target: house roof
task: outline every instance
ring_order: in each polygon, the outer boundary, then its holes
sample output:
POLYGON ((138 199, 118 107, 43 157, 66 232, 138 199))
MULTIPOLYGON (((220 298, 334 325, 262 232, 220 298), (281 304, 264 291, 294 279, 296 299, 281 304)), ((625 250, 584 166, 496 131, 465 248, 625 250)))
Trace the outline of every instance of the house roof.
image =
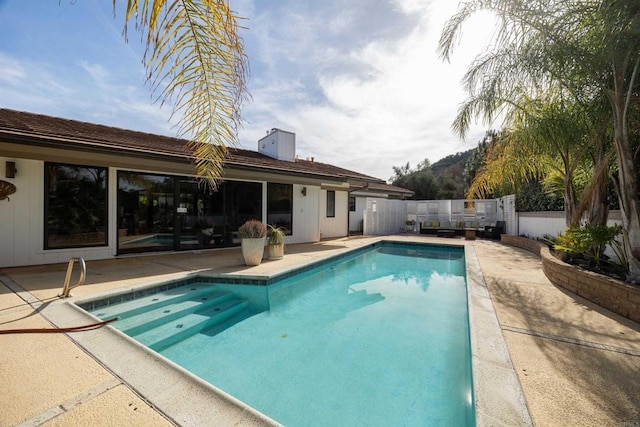
POLYGON ((399 197, 403 197, 404 198, 413 196, 414 192, 410 190, 400 187, 384 183, 381 184, 376 182, 367 182, 364 187, 362 185, 358 186, 357 184, 350 183, 351 191, 369 192, 376 193, 385 193, 399 197))
MULTIPOLYGON (((122 154, 123 151, 135 155, 143 155, 189 162, 194 158, 189 149, 187 140, 73 120, 7 109, 0 109, 0 138, 27 144, 49 144, 116 152, 122 154)), ((297 159, 293 162, 275 159, 256 151, 234 148, 229 148, 225 163, 226 167, 255 169, 315 176, 344 180, 350 183, 351 187, 362 187, 365 182, 381 191, 406 197, 414 194, 409 190, 387 185, 383 180, 328 164, 310 160, 297 159)))

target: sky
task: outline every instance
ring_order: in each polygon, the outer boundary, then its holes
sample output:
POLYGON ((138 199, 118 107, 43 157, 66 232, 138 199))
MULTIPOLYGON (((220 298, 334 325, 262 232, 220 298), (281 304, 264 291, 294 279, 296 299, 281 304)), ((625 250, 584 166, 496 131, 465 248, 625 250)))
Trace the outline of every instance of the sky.
MULTIPOLYGON (((250 73, 248 84, 251 100, 245 104, 242 113, 244 124, 239 133, 239 148, 257 150, 258 142, 270 128, 279 128, 296 134, 296 151, 300 158, 310 158, 386 180, 393 176, 393 166, 402 166, 409 162, 412 168, 426 158, 432 163, 446 156, 476 147, 489 126, 481 123, 472 126, 464 141, 450 130, 459 105, 466 98, 461 79, 474 58, 485 50, 490 40, 492 27, 482 15, 464 26, 462 38, 450 62, 443 62, 437 55, 437 44, 445 22, 456 12, 458 1, 451 0, 230 0, 231 8, 243 17, 241 34, 249 61, 250 73)), ((125 0, 119 0, 115 15, 110 0, 0 0, 0 108, 7 108, 176 137, 178 117, 172 117, 172 104, 153 102, 150 85, 146 83, 142 59, 144 48, 134 25, 130 25, 126 41, 123 35, 125 0)))

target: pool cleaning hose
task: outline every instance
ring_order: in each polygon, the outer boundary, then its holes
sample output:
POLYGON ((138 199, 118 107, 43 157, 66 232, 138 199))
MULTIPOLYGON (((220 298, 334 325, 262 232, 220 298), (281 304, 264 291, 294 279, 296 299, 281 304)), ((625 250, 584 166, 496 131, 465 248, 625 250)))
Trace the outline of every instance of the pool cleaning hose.
POLYGON ((121 319, 118 317, 99 322, 80 326, 59 328, 44 328, 22 329, 16 329, 0 330, 0 334, 7 334, 30 333, 54 333, 77 332, 91 330, 99 328, 107 324, 115 321, 121 319))

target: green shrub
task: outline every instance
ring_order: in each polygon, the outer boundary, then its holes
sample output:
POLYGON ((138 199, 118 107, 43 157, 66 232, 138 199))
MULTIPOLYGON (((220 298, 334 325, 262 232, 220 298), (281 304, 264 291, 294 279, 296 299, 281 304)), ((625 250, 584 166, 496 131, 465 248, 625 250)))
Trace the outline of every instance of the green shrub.
POLYGON ((566 230, 564 234, 559 234, 555 240, 554 249, 564 252, 571 256, 579 255, 594 263, 596 266, 600 267, 603 260, 604 251, 608 245, 610 246, 618 258, 621 266, 626 270, 628 269, 628 264, 620 243, 616 239, 622 232, 621 226, 617 224, 613 226, 587 224, 585 226, 578 228, 573 227, 566 230))

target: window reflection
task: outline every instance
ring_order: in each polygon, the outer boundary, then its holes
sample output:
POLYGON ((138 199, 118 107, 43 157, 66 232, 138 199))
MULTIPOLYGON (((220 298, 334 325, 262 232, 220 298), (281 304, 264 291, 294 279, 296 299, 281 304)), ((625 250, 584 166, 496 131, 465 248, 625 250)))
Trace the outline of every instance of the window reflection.
POLYGON ((107 245, 107 168, 63 164, 45 163, 45 249, 91 246, 102 246, 107 245))
POLYGON ((283 228, 289 236, 292 232, 292 217, 293 195, 293 185, 289 184, 267 183, 267 223, 273 226, 283 228))
POLYGON ((199 180, 191 177, 150 174, 131 172, 119 172, 118 177, 118 198, 119 226, 118 253, 124 253, 169 250, 182 250, 231 246, 241 244, 236 231, 248 219, 262 219, 262 183, 234 181, 222 182, 216 191, 212 191, 199 180))
POLYGON ((327 191, 326 204, 326 217, 335 217, 335 191, 329 190, 327 191))
POLYGON ((119 172, 118 178, 119 245, 119 253, 136 252, 147 250, 161 250, 174 249, 174 223, 175 217, 174 194, 174 177, 168 176, 127 172, 119 172))

